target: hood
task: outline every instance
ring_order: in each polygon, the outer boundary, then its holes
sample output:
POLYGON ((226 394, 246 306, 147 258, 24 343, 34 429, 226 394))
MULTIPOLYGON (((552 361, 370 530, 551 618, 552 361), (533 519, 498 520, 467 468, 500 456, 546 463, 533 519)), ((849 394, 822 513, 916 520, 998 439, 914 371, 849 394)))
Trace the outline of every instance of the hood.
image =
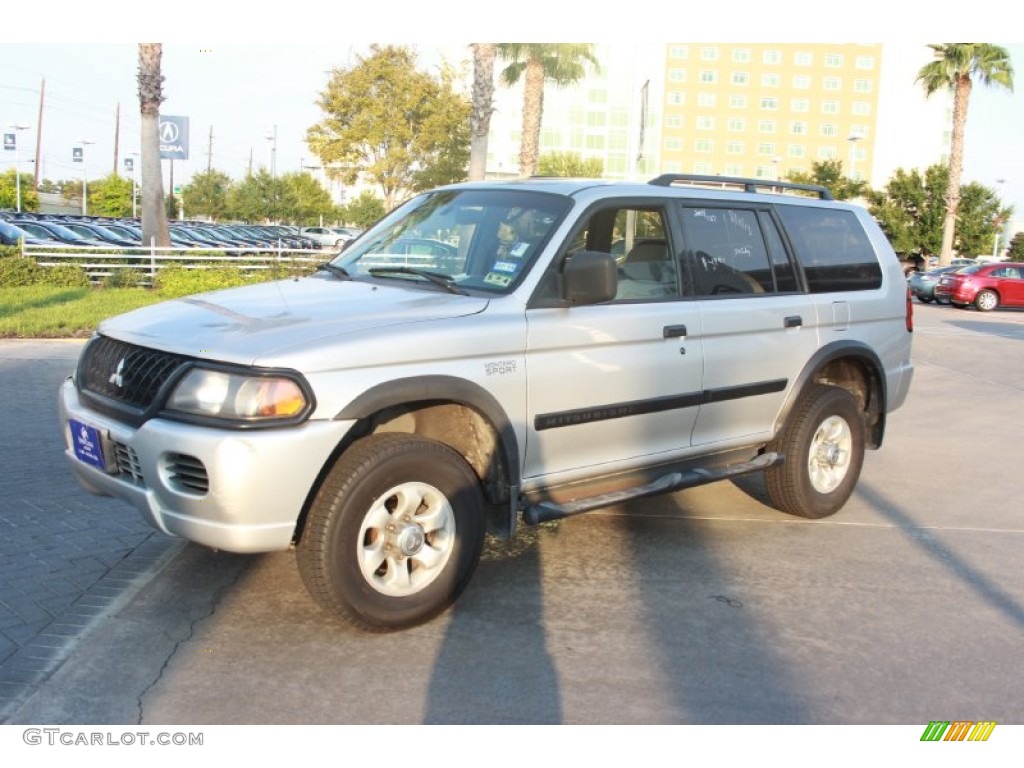
POLYGON ((485 310, 488 299, 368 283, 309 277, 246 286, 171 300, 111 318, 101 324, 98 332, 130 343, 201 358, 247 365, 257 363, 261 357, 278 356, 291 350, 307 349, 313 344, 383 327, 466 316, 485 310))

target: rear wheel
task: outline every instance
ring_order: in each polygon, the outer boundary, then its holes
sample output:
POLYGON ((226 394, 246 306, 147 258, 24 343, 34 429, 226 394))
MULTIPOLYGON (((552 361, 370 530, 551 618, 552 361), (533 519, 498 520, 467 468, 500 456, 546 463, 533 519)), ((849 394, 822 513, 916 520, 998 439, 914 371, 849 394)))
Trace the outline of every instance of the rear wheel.
POLYGON ((974 302, 976 307, 979 311, 992 311, 998 307, 999 301, 997 294, 993 291, 989 290, 982 290, 977 295, 974 302))
POLYGON ((808 518, 822 518, 835 513, 844 505, 855 487, 863 463, 865 426, 854 397, 846 390, 837 387, 815 384, 804 393, 779 437, 769 445, 768 450, 785 454, 785 463, 765 471, 765 485, 770 504, 781 511, 808 518))
POLYGON ((300 573, 308 590, 319 603, 351 623, 374 632, 403 628, 427 621, 451 605, 469 581, 480 557, 484 534, 483 501, 477 476, 460 455, 442 443, 406 434, 380 434, 361 439, 340 457, 315 497, 297 553, 300 573))

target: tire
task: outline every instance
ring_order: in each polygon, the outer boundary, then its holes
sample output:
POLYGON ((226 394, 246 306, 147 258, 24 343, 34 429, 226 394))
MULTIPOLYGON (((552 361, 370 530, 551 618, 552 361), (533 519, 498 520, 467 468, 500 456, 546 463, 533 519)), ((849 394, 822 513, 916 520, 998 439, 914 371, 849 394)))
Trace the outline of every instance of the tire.
POLYGON ((984 312, 991 311, 997 308, 999 304, 999 300, 998 296, 994 291, 988 290, 982 290, 976 295, 974 303, 978 311, 984 312))
POLYGON ((365 437, 346 450, 331 469, 314 498, 297 551, 298 569, 308 591, 320 604, 349 623, 377 633, 421 624, 448 608, 467 585, 479 560, 484 536, 484 503, 478 478, 462 456, 442 443, 406 434, 389 433, 365 437))
POLYGON ((832 515, 845 504, 857 483, 863 462, 865 446, 865 428, 862 415, 853 396, 845 389, 815 383, 802 395, 781 434, 769 445, 768 450, 785 454, 785 463, 765 471, 765 487, 770 504, 777 509, 798 516, 815 519, 832 515))

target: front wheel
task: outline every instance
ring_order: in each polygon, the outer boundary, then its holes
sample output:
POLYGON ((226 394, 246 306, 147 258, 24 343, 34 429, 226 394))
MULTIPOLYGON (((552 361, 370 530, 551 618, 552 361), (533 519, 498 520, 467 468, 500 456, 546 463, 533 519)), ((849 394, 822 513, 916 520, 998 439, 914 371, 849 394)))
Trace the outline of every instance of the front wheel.
POLYGON ((982 290, 977 295, 975 299, 975 305, 978 310, 984 312, 993 310, 997 308, 999 303, 999 299, 995 292, 988 290, 982 290))
POLYGON ((307 589, 319 603, 350 623, 371 631, 390 631, 428 621, 451 605, 466 586, 477 565, 483 545, 484 503, 478 479, 463 457, 444 444, 411 435, 391 433, 369 436, 351 446, 331 469, 313 501, 297 553, 299 570, 307 589))
POLYGON ((848 391, 837 387, 815 384, 803 394, 781 434, 769 445, 768 450, 785 454, 785 463, 765 471, 765 485, 770 504, 781 511, 807 518, 821 518, 834 514, 844 505, 854 489, 863 464, 865 437, 864 421, 854 398, 848 391))

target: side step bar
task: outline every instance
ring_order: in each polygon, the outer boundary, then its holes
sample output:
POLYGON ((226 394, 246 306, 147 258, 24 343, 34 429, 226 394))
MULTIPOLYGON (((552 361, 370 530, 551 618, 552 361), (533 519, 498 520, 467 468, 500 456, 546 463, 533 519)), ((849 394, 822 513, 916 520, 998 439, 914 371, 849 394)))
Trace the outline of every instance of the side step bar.
POLYGON ((533 525, 586 512, 631 500, 698 486, 764 470, 784 462, 784 454, 772 452, 760 455, 750 461, 715 469, 698 469, 669 473, 646 485, 560 504, 550 501, 545 501, 526 507, 523 512, 523 523, 533 525))

